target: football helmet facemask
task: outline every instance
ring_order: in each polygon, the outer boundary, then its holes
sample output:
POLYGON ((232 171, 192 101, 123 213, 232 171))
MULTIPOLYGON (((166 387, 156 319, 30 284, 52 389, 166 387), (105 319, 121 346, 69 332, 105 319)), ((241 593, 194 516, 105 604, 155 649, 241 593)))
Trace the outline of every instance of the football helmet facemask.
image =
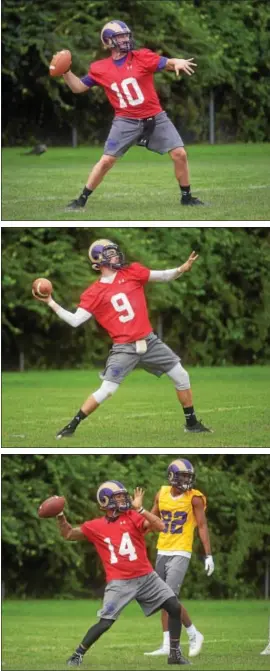
POLYGON ((195 478, 195 474, 194 469, 190 461, 186 459, 177 459, 172 462, 169 466, 167 471, 168 475, 168 481, 170 485, 176 487, 179 491, 184 492, 191 490, 194 484, 195 478))
POLYGON ((132 503, 131 498, 123 484, 118 481, 107 481, 101 484, 97 492, 97 500, 100 507, 103 511, 112 510, 115 514, 128 511, 132 507, 132 503), (115 497, 121 495, 121 500, 115 497))
POLYGON ((93 270, 99 270, 101 266, 106 266, 112 269, 116 270, 122 268, 125 264, 125 259, 124 255, 120 249, 118 245, 109 240, 105 239, 101 239, 92 243, 88 251, 88 255, 91 262, 93 270), (118 256, 118 261, 112 263, 111 260, 114 256, 118 256))
POLYGON ((134 49, 134 42, 130 28, 124 22, 117 20, 112 20, 104 25, 101 32, 101 39, 103 46, 107 49, 118 49, 121 53, 126 53, 134 49), (122 38, 125 36, 124 41, 122 38))

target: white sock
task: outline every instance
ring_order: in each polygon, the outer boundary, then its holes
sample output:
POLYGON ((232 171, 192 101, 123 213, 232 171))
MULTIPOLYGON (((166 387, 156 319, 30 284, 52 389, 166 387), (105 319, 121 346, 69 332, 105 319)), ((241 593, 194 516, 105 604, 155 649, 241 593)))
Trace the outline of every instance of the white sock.
POLYGON ((188 627, 186 627, 186 631, 188 635, 189 639, 190 638, 196 635, 197 629, 196 631, 196 627, 192 624, 188 627))
POLYGON ((170 638, 169 631, 164 631, 163 634, 163 647, 171 646, 170 645, 170 638))

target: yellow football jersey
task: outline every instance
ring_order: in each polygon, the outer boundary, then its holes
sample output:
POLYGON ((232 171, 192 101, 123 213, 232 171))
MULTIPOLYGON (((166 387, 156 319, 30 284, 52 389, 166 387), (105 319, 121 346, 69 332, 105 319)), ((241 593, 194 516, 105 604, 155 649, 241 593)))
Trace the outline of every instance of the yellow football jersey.
POLYGON ((162 552, 178 552, 176 551, 192 552, 192 548, 194 535, 194 531, 197 525, 192 506, 192 497, 197 496, 202 497, 204 506, 206 509, 206 497, 198 490, 192 489, 176 497, 171 496, 171 486, 162 486, 159 495, 159 510, 161 518, 165 524, 165 531, 159 533, 157 545, 157 549, 162 552))

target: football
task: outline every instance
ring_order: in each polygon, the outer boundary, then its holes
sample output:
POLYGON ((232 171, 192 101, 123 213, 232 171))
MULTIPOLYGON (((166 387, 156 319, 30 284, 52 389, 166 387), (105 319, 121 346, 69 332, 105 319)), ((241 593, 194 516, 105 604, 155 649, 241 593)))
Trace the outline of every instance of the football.
POLYGON ((38 509, 38 513, 39 517, 44 518, 54 517, 63 511, 65 504, 65 497, 61 496, 52 496, 42 502, 38 509))
POLYGON ((62 75, 69 70, 71 65, 72 59, 71 52, 68 50, 62 50, 54 54, 50 64, 49 69, 50 76, 54 77, 62 75))
POLYGON ((42 298, 46 298, 50 295, 51 295, 53 289, 52 284, 49 279, 43 278, 38 278, 33 282, 32 287, 33 290, 36 295, 42 298))

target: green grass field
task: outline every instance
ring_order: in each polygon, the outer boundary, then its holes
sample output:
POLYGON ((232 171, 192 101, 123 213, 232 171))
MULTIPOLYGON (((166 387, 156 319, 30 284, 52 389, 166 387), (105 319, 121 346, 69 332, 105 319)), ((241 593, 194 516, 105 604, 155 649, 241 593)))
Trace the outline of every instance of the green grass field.
POLYGON ((2 220, 7 221, 87 221, 216 221, 268 220, 270 209, 269 144, 207 145, 194 145, 188 148, 193 193, 207 203, 206 207, 185 208, 179 205, 179 189, 174 177, 172 160, 166 155, 162 157, 139 147, 132 148, 114 167, 89 201, 86 209, 79 212, 65 212, 65 206, 72 199, 77 197, 85 183, 89 172, 102 153, 102 148, 55 148, 40 156, 24 156, 25 148, 4 149, 2 153, 2 220))
MULTIPOLYGON (((77 646, 89 627, 97 621, 96 613, 100 605, 100 601, 47 601, 4 601, 2 616, 2 667, 3 671, 49 670, 56 671, 66 668, 66 660, 77 646)), ((231 670, 256 671, 269 669, 269 657, 260 655, 268 640, 269 603, 261 601, 190 601, 185 604, 195 625, 206 637, 201 655, 192 660, 192 669, 200 671, 207 670, 231 670)), ((122 670, 157 671, 168 668, 166 657, 145 657, 143 653, 155 649, 161 643, 160 618, 159 612, 146 620, 138 605, 134 603, 129 606, 110 630, 97 642, 84 659, 82 670, 122 670)), ((183 630, 182 639, 182 649, 186 656, 188 650, 187 635, 183 630)))
POLYGON ((142 370, 136 370, 125 380, 116 394, 99 408, 90 418, 81 423, 74 436, 66 440, 56 441, 55 434, 72 418, 88 395, 99 387, 100 383, 97 371, 64 371, 13 373, 4 373, 2 380, 2 447, 202 447, 270 447, 269 387, 270 367, 256 367, 200 368, 189 369, 194 393, 194 404, 198 417, 215 430, 213 434, 185 434, 183 430, 184 417, 171 382, 166 376, 158 379, 142 370))

